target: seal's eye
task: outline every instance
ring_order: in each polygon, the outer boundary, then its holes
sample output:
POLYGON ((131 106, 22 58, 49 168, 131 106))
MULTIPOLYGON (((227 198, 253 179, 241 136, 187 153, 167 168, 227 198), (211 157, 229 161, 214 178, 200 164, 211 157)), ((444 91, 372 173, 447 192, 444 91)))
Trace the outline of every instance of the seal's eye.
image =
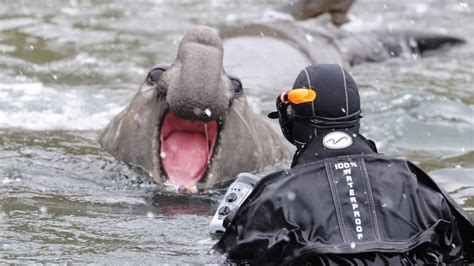
POLYGON ((161 66, 153 69, 149 72, 145 81, 148 86, 152 86, 156 84, 160 78, 162 74, 163 73, 165 72, 167 68, 165 67, 161 67, 161 66))
POLYGON ((230 77, 230 79, 232 82, 235 95, 241 95, 243 91, 243 89, 241 81, 239 79, 232 77, 230 77))

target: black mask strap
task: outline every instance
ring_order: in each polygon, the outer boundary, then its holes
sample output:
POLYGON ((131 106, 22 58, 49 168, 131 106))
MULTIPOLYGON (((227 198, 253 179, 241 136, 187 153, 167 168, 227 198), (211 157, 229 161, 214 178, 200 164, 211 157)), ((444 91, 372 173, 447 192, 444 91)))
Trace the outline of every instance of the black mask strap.
POLYGON ((298 121, 304 121, 310 125, 315 128, 320 128, 324 129, 331 128, 347 128, 356 126, 359 124, 359 120, 363 117, 360 115, 361 111, 359 110, 353 114, 346 116, 342 118, 334 118, 318 116, 300 116, 292 114, 291 113, 290 117, 298 121))

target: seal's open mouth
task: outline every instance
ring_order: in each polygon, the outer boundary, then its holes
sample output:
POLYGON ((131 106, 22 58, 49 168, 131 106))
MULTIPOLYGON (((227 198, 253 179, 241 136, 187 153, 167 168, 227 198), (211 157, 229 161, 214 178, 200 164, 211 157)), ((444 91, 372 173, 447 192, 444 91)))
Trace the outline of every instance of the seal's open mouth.
POLYGON ((207 169, 213 153, 218 134, 218 128, 216 120, 207 122, 181 119, 174 114, 170 112, 165 115, 162 124, 160 138, 160 154, 163 167, 168 177, 174 184, 187 187, 195 185, 204 175, 207 169))

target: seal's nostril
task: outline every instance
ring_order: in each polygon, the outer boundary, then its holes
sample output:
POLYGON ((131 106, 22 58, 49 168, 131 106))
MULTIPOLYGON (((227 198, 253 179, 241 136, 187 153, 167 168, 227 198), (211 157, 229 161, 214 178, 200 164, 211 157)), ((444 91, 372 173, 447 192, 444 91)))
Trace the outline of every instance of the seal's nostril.
POLYGON ((207 108, 203 109, 196 107, 193 108, 193 113, 198 117, 203 117, 212 118, 212 113, 211 109, 207 108))
POLYGON ((200 107, 191 105, 171 104, 170 109, 174 114, 180 118, 185 119, 192 120, 207 121, 216 120, 223 113, 216 110, 220 108, 212 107, 200 107))

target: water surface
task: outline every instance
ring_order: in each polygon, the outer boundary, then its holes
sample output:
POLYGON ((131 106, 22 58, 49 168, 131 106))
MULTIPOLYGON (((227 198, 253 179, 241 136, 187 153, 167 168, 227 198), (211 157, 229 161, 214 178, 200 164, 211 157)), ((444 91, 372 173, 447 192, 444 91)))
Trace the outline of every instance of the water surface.
MULTIPOLYGON (((209 195, 189 197, 168 194, 152 182, 145 172, 116 161, 99 147, 96 141, 101 129, 126 105, 144 78, 149 68, 157 63, 174 61, 178 42, 183 34, 195 25, 206 24, 223 27, 262 19, 264 12, 278 5, 278 1, 219 1, 117 1, 31 1, 5 0, 0 6, 0 261, 14 263, 102 263, 106 264, 207 263, 219 262, 221 258, 205 255, 214 241, 207 233, 207 226, 219 195, 209 195)), ((400 58, 353 67, 351 71, 361 90, 364 117, 362 132, 376 141, 383 153, 412 160, 426 169, 470 214, 474 215, 474 90, 473 86, 474 46, 473 6, 471 2, 454 0, 403 2, 364 0, 355 4, 350 23, 344 28, 355 32, 387 27, 402 27, 448 33, 463 37, 468 41, 467 45, 423 58, 415 57, 400 58)))

